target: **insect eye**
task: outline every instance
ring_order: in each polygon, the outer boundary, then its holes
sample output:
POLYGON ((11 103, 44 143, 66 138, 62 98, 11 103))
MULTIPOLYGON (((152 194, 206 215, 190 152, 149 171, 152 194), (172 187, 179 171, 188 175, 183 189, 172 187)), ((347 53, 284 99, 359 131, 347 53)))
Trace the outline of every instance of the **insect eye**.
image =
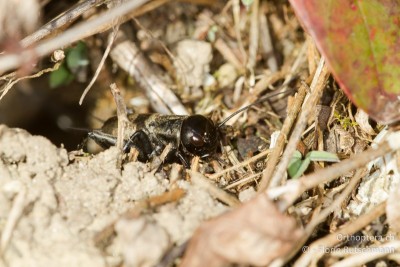
POLYGON ((199 137, 201 136, 193 135, 191 139, 191 143, 195 146, 197 147, 201 147, 205 145, 205 143, 203 139, 204 138, 199 137))

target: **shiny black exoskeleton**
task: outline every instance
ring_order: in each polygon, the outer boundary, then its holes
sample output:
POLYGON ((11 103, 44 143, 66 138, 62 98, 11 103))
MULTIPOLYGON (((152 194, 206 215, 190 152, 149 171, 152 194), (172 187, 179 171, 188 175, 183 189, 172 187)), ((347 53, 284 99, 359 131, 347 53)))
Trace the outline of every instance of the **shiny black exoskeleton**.
MULTIPOLYGON (((147 161, 154 156, 161 154, 167 144, 172 144, 172 148, 165 161, 173 162, 180 161, 187 169, 189 166, 189 159, 194 156, 205 158, 215 153, 220 139, 219 128, 207 117, 200 115, 183 116, 177 115, 147 114, 131 114, 127 116, 130 122, 129 127, 125 130, 124 145, 124 151, 129 152, 131 147, 135 147, 139 153, 138 160, 143 162, 147 161)), ((115 145, 117 140, 117 125, 118 121, 117 117, 112 117, 105 122, 102 128, 98 130, 94 130, 89 133, 89 138, 93 139, 96 143, 105 148, 115 145)))
MULTIPOLYGON (((236 111, 218 124, 214 124, 210 119, 202 115, 192 115, 188 116, 180 115, 144 114, 131 114, 127 116, 130 123, 129 127, 125 129, 124 144, 124 150, 126 153, 130 151, 131 147, 135 147, 139 153, 138 160, 143 162, 147 161, 154 156, 160 155, 168 144, 172 144, 172 148, 164 161, 175 162, 180 161, 186 168, 190 168, 189 159, 196 155, 203 159, 213 155, 217 150, 221 135, 222 126, 233 117, 254 105, 277 95, 291 93, 293 90, 287 90, 276 93, 268 94, 253 103, 246 106, 236 111)), ((101 129, 91 131, 88 136, 103 148, 107 148, 116 144, 117 140, 118 119, 116 116, 107 120, 101 129)))

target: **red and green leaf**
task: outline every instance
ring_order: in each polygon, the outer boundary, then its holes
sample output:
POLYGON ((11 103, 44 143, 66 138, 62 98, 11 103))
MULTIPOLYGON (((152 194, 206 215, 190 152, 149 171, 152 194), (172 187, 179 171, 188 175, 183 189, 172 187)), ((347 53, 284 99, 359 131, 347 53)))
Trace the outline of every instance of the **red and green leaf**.
POLYGON ((363 109, 373 118, 382 123, 392 123, 400 120, 400 1, 395 0, 289 0, 300 20, 316 42, 319 49, 326 59, 337 81, 352 101, 359 107, 363 109))

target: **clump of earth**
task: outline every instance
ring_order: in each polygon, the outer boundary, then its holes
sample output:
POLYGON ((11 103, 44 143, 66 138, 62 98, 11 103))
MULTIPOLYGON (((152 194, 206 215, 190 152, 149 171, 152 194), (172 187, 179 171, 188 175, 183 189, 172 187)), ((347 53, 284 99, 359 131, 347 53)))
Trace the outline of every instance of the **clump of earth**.
POLYGON ((24 130, 12 128, 0 125, 0 229, 1 235, 0 252, 1 256, 0 266, 121 266, 153 266, 174 248, 183 244, 189 239, 201 222, 227 211, 228 207, 214 199, 205 189, 197 187, 182 179, 177 182, 172 182, 162 174, 152 172, 147 165, 139 162, 125 163, 122 170, 117 168, 118 151, 114 147, 93 156, 74 156, 63 148, 57 147, 47 139, 41 136, 33 136, 24 130), (137 207, 147 199, 164 194, 177 188, 184 192, 183 198, 150 208, 137 207))

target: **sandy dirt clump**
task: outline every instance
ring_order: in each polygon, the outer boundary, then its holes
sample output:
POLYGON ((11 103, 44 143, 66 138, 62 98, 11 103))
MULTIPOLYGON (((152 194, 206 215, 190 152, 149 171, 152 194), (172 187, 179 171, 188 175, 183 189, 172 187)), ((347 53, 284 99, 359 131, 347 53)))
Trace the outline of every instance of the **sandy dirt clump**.
POLYGON ((128 266, 153 266, 169 249, 186 241, 201 222, 226 211, 227 207, 212 198, 204 189, 198 188, 185 181, 179 181, 177 185, 185 191, 184 197, 179 200, 148 211, 133 218, 120 216, 135 207, 137 202, 169 191, 171 186, 169 180, 161 174, 153 174, 144 163, 132 162, 125 164, 122 171, 116 168, 117 150, 112 148, 92 157, 70 157, 65 149, 56 147, 48 140, 41 136, 33 136, 24 130, 9 128, 0 124, 0 218, 1 240, 0 252, 3 257, 0 266, 117 266, 123 262, 128 266), (114 226, 114 234, 106 243, 100 245, 94 241, 95 236, 103 232, 110 226, 114 226))

